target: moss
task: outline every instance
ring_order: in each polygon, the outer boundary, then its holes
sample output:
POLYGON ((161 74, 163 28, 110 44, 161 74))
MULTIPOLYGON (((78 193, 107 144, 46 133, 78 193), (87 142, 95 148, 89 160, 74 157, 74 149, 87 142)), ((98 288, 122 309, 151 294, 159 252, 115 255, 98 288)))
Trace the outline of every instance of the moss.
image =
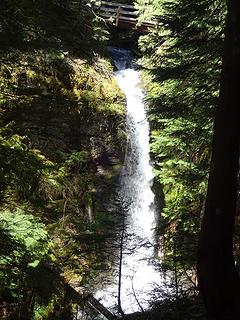
MULTIPOLYGON (((4 152, 0 158, 1 166, 0 181, 3 186, 1 190, 1 205, 8 208, 23 207, 34 215, 37 215, 46 226, 48 235, 52 242, 52 263, 63 271, 66 281, 83 284, 98 273, 99 266, 106 264, 107 258, 104 244, 109 232, 108 227, 113 230, 115 214, 109 206, 116 192, 116 183, 123 158, 125 140, 124 125, 125 119, 124 98, 113 77, 112 68, 108 61, 98 56, 93 62, 72 58, 65 58, 53 51, 36 50, 28 54, 16 51, 13 61, 23 61, 23 66, 13 62, 7 66, 3 66, 0 71, 0 79, 4 84, 7 103, 2 103, 0 118, 3 129, 1 133, 0 146, 4 152), (89 209, 93 218, 91 222, 89 216, 89 209)), ((54 285, 49 290, 49 304, 36 304, 35 317, 41 315, 44 320, 56 311, 53 303, 54 285)), ((38 296, 42 294, 38 287, 38 296)))

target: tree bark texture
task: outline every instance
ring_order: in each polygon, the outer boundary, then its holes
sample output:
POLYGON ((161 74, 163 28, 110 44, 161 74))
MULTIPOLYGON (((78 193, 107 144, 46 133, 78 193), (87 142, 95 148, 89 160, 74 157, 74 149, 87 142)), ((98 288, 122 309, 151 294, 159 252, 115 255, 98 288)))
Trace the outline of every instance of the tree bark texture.
POLYGON ((239 163, 240 125, 239 121, 240 101, 240 0, 228 0, 227 5, 228 9, 225 34, 222 71, 219 102, 216 115, 214 131, 212 156, 210 170, 205 210, 200 234, 198 260, 198 273, 199 289, 204 301, 209 319, 220 320, 226 319, 231 320, 240 319, 240 283, 239 276, 236 269, 233 251, 233 237, 236 211, 237 189, 237 184, 239 168, 239 163))

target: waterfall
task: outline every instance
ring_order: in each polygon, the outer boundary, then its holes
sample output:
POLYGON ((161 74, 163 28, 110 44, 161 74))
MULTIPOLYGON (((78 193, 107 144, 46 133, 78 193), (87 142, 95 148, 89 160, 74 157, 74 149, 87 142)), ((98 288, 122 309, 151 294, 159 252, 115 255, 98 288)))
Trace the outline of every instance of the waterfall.
MULTIPOLYGON (((154 195, 151 189, 153 178, 152 168, 150 164, 149 131, 149 125, 144 104, 144 95, 141 85, 140 72, 136 70, 132 67, 132 53, 128 50, 122 49, 110 48, 110 53, 118 70, 115 72, 115 78, 120 88, 125 94, 127 102, 126 130, 127 136, 127 145, 124 164, 120 179, 120 186, 119 197, 121 200, 121 206, 125 215, 122 248, 122 261, 121 265, 120 290, 121 305, 124 312, 129 313, 137 311, 148 307, 148 302, 152 293, 153 284, 160 284, 164 282, 159 273, 155 268, 156 262, 154 259, 154 230, 155 226, 154 195)), ((97 294, 98 298, 101 298, 103 303, 109 307, 114 303, 114 296, 117 292, 117 286, 107 287, 105 298, 102 291, 97 294)))
MULTIPOLYGON (((155 270, 153 265, 154 249, 154 230, 155 224, 154 195, 151 189, 153 178, 152 168, 150 164, 149 131, 149 127, 144 104, 144 95, 141 86, 140 72, 131 68, 122 68, 116 72, 115 79, 126 96, 127 102, 126 133, 127 131, 127 145, 125 161, 121 176, 121 181, 120 196, 125 212, 126 218, 125 243, 123 243, 123 252, 127 251, 123 256, 122 269, 121 298, 123 311, 130 312, 139 310, 139 303, 143 308, 147 307, 147 303, 152 287, 152 283, 160 281, 159 274, 155 270)), ((129 66, 131 57, 129 52, 123 51, 123 60, 126 59, 129 66)))

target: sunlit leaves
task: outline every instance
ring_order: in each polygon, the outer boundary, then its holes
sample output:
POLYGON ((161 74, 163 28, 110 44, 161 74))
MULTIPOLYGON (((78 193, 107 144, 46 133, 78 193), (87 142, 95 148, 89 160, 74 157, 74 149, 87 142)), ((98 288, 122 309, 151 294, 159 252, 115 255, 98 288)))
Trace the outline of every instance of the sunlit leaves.
POLYGON ((36 268, 41 262, 50 260, 49 251, 52 245, 45 226, 41 221, 29 212, 19 209, 13 211, 1 209, 0 214, 0 240, 1 244, 0 249, 0 291, 1 299, 5 297, 6 301, 10 302, 14 299, 20 300, 25 294, 23 290, 27 276, 28 268, 36 268))
POLYGON ((21 268, 30 264, 35 267, 47 253, 50 247, 50 243, 45 226, 35 217, 32 214, 19 210, 12 212, 6 210, 1 212, 0 213, 0 217, 1 227, 0 225, 1 239, 5 241, 5 246, 0 248, 0 265, 7 265, 11 267, 21 268))

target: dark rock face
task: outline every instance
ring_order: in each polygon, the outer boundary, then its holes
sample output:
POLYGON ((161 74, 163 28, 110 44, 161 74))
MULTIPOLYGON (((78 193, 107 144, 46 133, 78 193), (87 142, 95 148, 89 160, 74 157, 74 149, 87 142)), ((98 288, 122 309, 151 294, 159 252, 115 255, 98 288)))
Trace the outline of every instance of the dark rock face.
POLYGON ((72 106, 72 110, 68 110, 62 105, 56 106, 52 109, 50 99, 46 105, 22 106, 12 113, 8 115, 8 117, 5 121, 13 121, 15 124, 15 129, 18 134, 26 137, 26 143, 32 148, 40 150, 46 158, 57 163, 61 163, 62 156, 68 154, 72 151, 85 151, 89 153, 90 159, 88 164, 89 168, 89 174, 96 176, 97 183, 94 187, 95 190, 93 194, 97 206, 106 208, 106 205, 97 202, 103 202, 102 192, 106 189, 109 194, 114 191, 122 162, 124 157, 124 147, 125 141, 118 134, 119 127, 124 127, 124 117, 113 115, 107 115, 95 112, 89 112, 83 109, 80 112, 72 106))

